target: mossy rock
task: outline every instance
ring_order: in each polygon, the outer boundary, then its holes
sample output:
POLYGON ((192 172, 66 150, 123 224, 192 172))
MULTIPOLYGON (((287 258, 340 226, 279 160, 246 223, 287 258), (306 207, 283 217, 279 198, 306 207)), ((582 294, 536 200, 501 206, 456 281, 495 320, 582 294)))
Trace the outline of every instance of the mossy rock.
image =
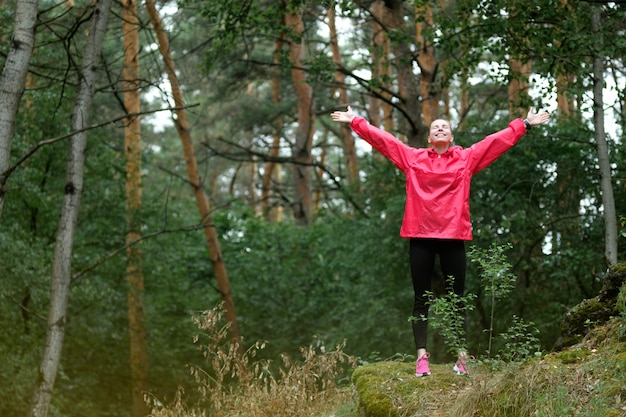
POLYGON ((452 370, 452 364, 431 364, 430 368, 433 375, 419 378, 415 376, 415 363, 385 362, 378 362, 357 368, 351 376, 359 398, 359 417, 396 417, 406 415, 406 410, 420 410, 418 414, 411 413, 412 416, 438 416, 437 412, 448 405, 446 400, 465 388, 471 382, 469 377, 456 375, 452 370))
POLYGON ((605 323, 612 317, 618 314, 617 299, 620 289, 626 282, 626 262, 612 266, 606 273, 603 280, 603 286, 598 296, 593 298, 584 300, 579 304, 567 312, 561 325, 561 336, 556 344, 555 349, 559 350, 565 347, 571 346, 579 342, 588 334, 590 330, 601 324, 605 323))
POLYGON ((619 335, 624 324, 622 317, 615 317, 604 324, 594 327, 580 343, 562 350, 521 362, 505 363, 493 361, 475 361, 471 363, 471 377, 458 376, 452 370, 452 364, 430 364, 431 376, 418 378, 414 376, 415 363, 382 362, 361 366, 354 371, 352 379, 358 395, 359 417, 459 417, 478 416, 501 417, 556 416, 626 416, 626 342, 619 335))

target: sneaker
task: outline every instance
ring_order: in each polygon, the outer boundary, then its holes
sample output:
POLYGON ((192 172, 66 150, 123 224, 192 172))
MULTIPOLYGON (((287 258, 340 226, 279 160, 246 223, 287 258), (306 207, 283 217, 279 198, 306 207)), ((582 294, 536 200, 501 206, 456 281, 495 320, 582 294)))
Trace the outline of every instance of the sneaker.
POLYGON ((472 356, 463 356, 458 359, 455 364, 453 368, 454 372, 456 372, 458 376, 459 375, 469 375, 469 371, 467 367, 467 362, 468 360, 472 360, 476 359, 472 356))
POLYGON ((428 358, 429 358, 429 353, 427 353, 417 360, 416 367, 416 376, 418 377, 427 376, 431 375, 428 358))

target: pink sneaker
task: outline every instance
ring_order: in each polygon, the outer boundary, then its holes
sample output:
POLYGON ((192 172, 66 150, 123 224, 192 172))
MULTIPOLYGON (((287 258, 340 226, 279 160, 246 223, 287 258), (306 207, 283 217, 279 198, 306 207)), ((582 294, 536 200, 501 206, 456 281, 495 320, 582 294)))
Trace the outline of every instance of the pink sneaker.
POLYGON ((429 358, 429 353, 427 353, 417 360, 416 367, 416 376, 418 377, 427 376, 431 375, 428 358, 429 358))
POLYGON ((470 360, 475 360, 474 356, 461 356, 456 362, 453 368, 454 372, 456 372, 458 376, 459 375, 469 375, 469 371, 467 367, 467 361, 470 360))

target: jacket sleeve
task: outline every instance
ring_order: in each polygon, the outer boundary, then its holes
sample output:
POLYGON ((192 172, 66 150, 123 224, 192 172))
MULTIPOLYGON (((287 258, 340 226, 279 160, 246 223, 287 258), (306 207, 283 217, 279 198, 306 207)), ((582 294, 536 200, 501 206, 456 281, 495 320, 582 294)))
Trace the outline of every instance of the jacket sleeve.
POLYGON ((489 165, 508 150, 515 145, 526 132, 526 129, 522 119, 516 119, 511 122, 507 128, 487 136, 481 141, 476 143, 467 149, 469 156, 470 171, 474 174, 480 171, 489 165))
POLYGON ((408 145, 402 142, 389 133, 369 124, 363 117, 355 117, 352 121, 350 126, 355 133, 371 145, 375 149, 391 161, 405 173, 410 165, 411 153, 412 148, 408 145))

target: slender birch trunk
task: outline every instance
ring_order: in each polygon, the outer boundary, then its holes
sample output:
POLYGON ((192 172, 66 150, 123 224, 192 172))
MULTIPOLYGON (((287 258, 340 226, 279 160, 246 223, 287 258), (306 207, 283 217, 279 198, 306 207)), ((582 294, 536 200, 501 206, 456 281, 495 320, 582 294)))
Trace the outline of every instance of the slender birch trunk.
POLYGON ((600 6, 591 6, 591 24, 597 44, 596 50, 593 57, 593 103, 595 136, 599 167, 605 228, 605 261, 608 266, 616 264, 618 255, 617 248, 618 235, 617 220, 612 182, 611 165, 605 131, 603 103, 604 71, 604 59, 600 52, 603 40, 600 32, 601 18, 600 6))
POLYGON ((26 81, 30 59, 32 55, 35 39, 35 31, 36 27, 38 0, 21 0, 17 2, 14 20, 14 27, 10 42, 10 46, 0 80, 0 217, 2 213, 6 191, 7 178, 5 172, 9 167, 12 141, 15 128, 16 117, 26 81))
POLYGON ((215 225, 212 218, 210 204, 199 175, 186 112, 184 108, 184 100, 179 81, 175 71, 174 61, 171 54, 168 37, 156 8, 154 0, 146 0, 146 6, 151 22, 156 34, 165 69, 170 83, 175 104, 177 108, 174 123, 182 143, 189 183, 191 184, 204 228, 205 237, 219 290, 223 301, 227 320, 230 325, 231 340, 239 343, 240 335, 235 307, 215 225))
MULTIPOLYGON (((41 361, 28 415, 34 417, 43 417, 47 416, 55 380, 60 362, 65 333, 70 288, 73 244, 83 185, 83 181, 86 138, 86 130, 73 136, 69 142, 65 187, 54 253, 49 311, 45 348, 41 361)), ((71 131, 79 131, 88 125, 92 101, 95 90, 96 75, 112 0, 99 0, 95 3, 81 68, 80 83, 71 117, 71 131)))

